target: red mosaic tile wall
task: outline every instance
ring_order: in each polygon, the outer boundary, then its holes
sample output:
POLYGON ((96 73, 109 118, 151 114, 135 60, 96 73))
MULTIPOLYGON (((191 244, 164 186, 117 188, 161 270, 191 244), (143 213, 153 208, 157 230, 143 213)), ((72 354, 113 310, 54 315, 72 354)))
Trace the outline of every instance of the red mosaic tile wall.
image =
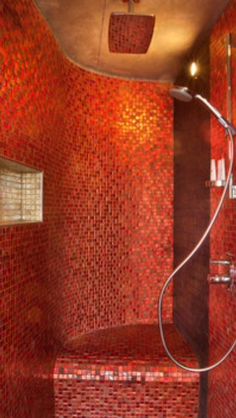
MULTIPOLYGON (((232 293, 221 287, 213 286, 210 289, 210 332, 211 336, 210 347, 211 360, 218 358, 225 353, 236 337, 236 302, 235 291, 232 293)), ((236 21, 236 2, 232 1, 229 7, 214 29, 211 40, 211 100, 220 110, 223 114, 227 115, 227 85, 226 62, 226 37, 230 31, 235 33, 236 21)), ((233 418, 235 415, 236 403, 235 393, 236 387, 236 356, 234 352, 227 361, 220 367, 210 374, 209 379, 209 418, 233 418)), ((236 204, 235 200, 227 200, 223 210, 211 237, 211 258, 218 259, 228 259, 227 253, 229 252, 233 254, 234 259, 236 259, 236 225, 235 221, 236 217, 236 204)), ((227 146, 224 131, 218 126, 217 122, 212 121, 212 158, 220 158, 223 156, 227 159, 227 146)), ((218 201, 221 191, 213 190, 211 196, 213 209, 218 201)), ((233 57, 233 92, 235 91, 236 83, 236 75, 235 71, 236 59, 236 53, 234 50, 233 57)), ((233 109, 234 123, 236 123, 236 97, 233 93, 233 109)))
MULTIPOLYGON (((152 323, 157 320, 156 306, 161 285, 172 269, 173 174, 172 104, 168 96, 167 88, 151 83, 130 82, 106 78, 76 70, 73 66, 67 74, 67 82, 69 89, 66 138, 75 150, 68 169, 69 182, 74 177, 72 184, 78 183, 75 188, 68 187, 65 203, 68 233, 68 246, 64 249, 65 255, 70 261, 69 280, 64 280, 61 301, 64 319, 63 329, 71 336, 83 331, 129 323, 144 322, 152 323)), ((172 296, 166 298, 166 321, 172 321, 172 296)))
MULTIPOLYGON (((52 382, 40 380, 38 371, 44 364, 46 376, 50 372, 51 364, 47 359, 56 342, 60 343, 66 338, 84 331, 121 324, 156 321, 156 304, 161 284, 172 268, 172 194, 173 190, 172 145, 172 103, 168 96, 167 88, 153 84, 126 82, 88 74, 64 60, 53 38, 30 0, 1 1, 0 10, 1 43, 0 48, 0 106, 1 110, 0 131, 0 155, 44 171, 45 184, 44 223, 0 228, 0 348, 1 360, 0 389, 0 416, 6 418, 37 418, 53 416, 52 382)), ((172 321, 172 302, 169 294, 166 305, 165 321, 172 321)))
MULTIPOLYGON (((52 325, 49 321, 53 307, 49 284, 53 287, 62 276, 63 262, 60 256, 64 241, 63 217, 59 208, 61 185, 59 181, 60 173, 65 164, 62 158, 62 149, 65 158, 66 145, 62 142, 64 101, 65 95, 62 83, 63 71, 63 61, 51 34, 47 30, 39 14, 28 0, 1 1, 0 8, 0 123, 0 155, 44 171, 45 175, 45 222, 40 224, 5 227, 0 227, 0 412, 1 418, 39 418, 53 416, 53 390, 52 381, 34 377, 41 363, 46 361, 52 325)), ((53 366, 46 362, 44 367, 47 371, 53 366)))

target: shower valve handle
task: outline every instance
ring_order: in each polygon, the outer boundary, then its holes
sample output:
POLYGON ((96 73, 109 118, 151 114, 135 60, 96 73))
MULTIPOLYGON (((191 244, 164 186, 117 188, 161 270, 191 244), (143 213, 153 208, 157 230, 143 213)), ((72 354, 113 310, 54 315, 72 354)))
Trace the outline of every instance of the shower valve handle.
POLYGON ((232 261, 226 260, 210 260, 210 264, 213 265, 227 266, 227 274, 219 274, 213 275, 209 274, 208 277, 208 283, 211 284, 223 284, 227 285, 229 289, 232 289, 236 284, 236 266, 232 261))

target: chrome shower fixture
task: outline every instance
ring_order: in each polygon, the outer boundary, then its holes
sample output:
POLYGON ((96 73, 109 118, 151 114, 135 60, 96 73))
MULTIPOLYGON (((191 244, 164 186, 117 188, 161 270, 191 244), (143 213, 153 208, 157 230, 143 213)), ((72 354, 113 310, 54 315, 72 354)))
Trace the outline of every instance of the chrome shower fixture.
POLYGON ((229 290, 233 290, 235 286, 236 280, 236 268, 235 263, 231 257, 231 260, 210 260, 210 266, 216 266, 217 268, 217 272, 211 273, 208 276, 208 282, 210 285, 215 284, 223 284, 227 286, 229 290), (224 269, 223 274, 218 267, 223 265, 224 269))
POLYGON ((188 102, 194 99, 195 99, 201 102, 218 120, 221 125, 226 129, 230 129, 232 135, 236 135, 236 130, 234 126, 222 116, 220 112, 205 98, 199 94, 195 94, 190 91, 187 87, 177 86, 170 90, 170 95, 174 98, 181 101, 188 102))
POLYGON ((153 35, 155 23, 155 16, 153 15, 138 14, 134 13, 134 3, 140 3, 140 0, 123 0, 123 2, 128 3, 128 13, 120 12, 113 12, 110 17, 109 28, 109 51, 115 53, 138 54, 144 54, 148 51, 153 35))
MULTIPOLYGON (((219 111, 205 98, 199 94, 195 94, 186 87, 180 86, 176 86, 170 90, 170 95, 175 99, 185 102, 189 102, 195 99, 201 102, 217 119, 220 124, 229 132, 234 136, 236 133, 236 128, 232 124, 232 123, 225 119, 219 111)), ((229 185, 229 199, 236 199, 236 185, 234 184, 233 173, 232 173, 230 178, 229 185)), ((213 181, 206 181, 206 187, 224 187, 226 183, 226 179, 217 179, 213 181)), ((229 158, 231 158, 232 149, 233 145, 229 142, 229 158)))
MULTIPOLYGON (((218 110, 205 98, 198 94, 194 94, 186 87, 176 86, 170 92, 171 96, 176 99, 186 102, 189 102, 193 99, 199 100, 217 119, 220 124, 225 128, 229 139, 229 166, 223 190, 221 197, 210 222, 206 229, 195 246, 179 265, 175 269, 167 279, 160 293, 158 309, 158 314, 160 333, 163 346, 169 358, 179 367, 187 371, 199 373, 211 371, 223 363, 233 351, 236 346, 236 339, 227 350, 223 357, 213 364, 206 367, 195 368, 186 366, 177 360, 170 351, 164 334, 163 323, 163 300, 169 286, 173 281, 176 275, 192 258, 201 247, 210 233, 216 221, 221 210, 226 197, 227 191, 232 182, 233 177, 234 153, 234 135, 236 135, 236 129, 228 120, 224 118, 218 110)), ((227 275, 219 275, 209 276, 208 281, 212 284, 218 284, 223 282, 229 286, 232 291, 235 283, 236 272, 235 265, 227 262, 229 269, 227 275)), ((212 260, 216 263, 226 263, 226 260, 212 260)))

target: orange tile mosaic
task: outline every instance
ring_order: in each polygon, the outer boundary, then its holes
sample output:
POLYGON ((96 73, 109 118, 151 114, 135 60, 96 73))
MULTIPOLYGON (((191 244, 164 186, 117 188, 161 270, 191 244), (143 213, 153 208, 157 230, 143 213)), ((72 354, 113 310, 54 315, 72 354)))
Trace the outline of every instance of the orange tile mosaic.
MULTIPOLYGON (((0 228, 0 347, 1 362, 0 387, 1 391, 0 416, 6 418, 54 418, 53 363, 55 353, 65 341, 80 334, 105 328, 133 324, 152 324, 157 321, 156 306, 162 283, 172 270, 173 250, 173 147, 172 102, 168 94, 168 86, 151 83, 118 80, 88 73, 66 61, 42 18, 31 0, 2 0, 0 7, 0 28, 1 34, 0 57, 0 107, 1 111, 0 130, 0 155, 30 166, 44 172, 44 223, 0 228)), ((176 382, 176 376, 169 375, 160 387, 149 382, 146 388, 138 381, 135 388, 124 382, 128 392, 127 402, 120 403, 127 393, 123 383, 118 382, 114 394, 116 403, 108 402, 110 382, 94 389, 89 382, 83 382, 94 405, 101 405, 101 414, 117 414, 117 404, 121 415, 135 407, 141 415, 156 416, 154 398, 164 396, 158 407, 164 416, 171 407, 167 400, 170 391, 177 417, 180 406, 195 414, 197 386, 191 382, 176 382), (195 394, 193 404, 189 396, 192 389, 195 394), (176 388, 179 384, 183 391, 181 396, 176 388)), ((165 323, 172 323, 172 292, 166 298, 165 323)), ((65 417, 69 410, 66 400, 61 415, 65 417)), ((81 395, 75 391, 76 402, 81 395)))
MULTIPOLYGON (((74 273, 64 284, 62 301, 68 335, 76 335, 80 332, 116 325, 139 322, 151 323, 156 321, 156 309, 159 292, 164 279, 172 269, 173 246, 173 166, 172 105, 166 88, 153 83, 130 82, 106 78, 80 71, 72 67, 68 73, 67 82, 74 87, 69 90, 68 102, 74 106, 67 106, 68 112, 64 114, 67 121, 66 135, 67 141, 75 151, 72 156, 64 181, 66 192, 64 205, 65 217, 70 216, 69 234, 73 237, 77 230, 77 235, 64 250, 74 273), (76 184, 74 189, 70 184, 76 184)), ((168 295, 165 310, 165 319, 172 322, 172 294, 168 295)))
MULTIPOLYGON (((210 290, 210 356, 212 361, 223 356, 232 344, 236 337, 236 323, 235 319, 236 305, 235 291, 232 293, 221 287, 217 288, 212 286, 210 290)), ((235 33, 236 15, 236 1, 231 1, 229 6, 225 13, 216 25, 211 38, 211 64, 212 68, 211 77, 211 97, 212 101, 223 114, 227 115, 227 81, 226 64, 227 60, 226 51, 226 40, 229 33, 235 33)), ((236 403, 235 395, 236 385, 236 357, 234 352, 225 363, 210 374, 209 383, 209 409, 208 414, 209 418, 233 418, 235 415, 236 403)), ((211 237, 211 258, 216 259, 228 259, 230 252, 234 260, 236 259, 236 209, 235 200, 227 200, 211 237)), ((212 119, 212 133, 211 137, 212 145, 212 158, 218 159, 224 157, 228 161, 227 144, 224 131, 212 119)), ((236 85, 236 79, 234 70, 236 62, 236 55, 235 48, 233 48, 232 63, 232 84, 233 92, 236 85)), ((221 191, 213 190, 211 196, 212 210, 214 209, 219 199, 221 191)), ((233 93, 233 121, 236 122, 236 98, 233 93)))
POLYGON ((50 291, 50 287, 57 282, 62 265, 57 261, 56 248, 57 240, 61 241, 61 230, 56 225, 58 204, 60 197, 58 182, 56 176, 61 156, 59 148, 62 141, 63 121, 62 117, 64 105, 61 99, 65 96, 62 84, 63 70, 63 60, 52 36, 31 1, 8 1, 2 0, 0 7, 0 155, 45 172, 45 223, 39 224, 5 227, 0 227, 0 418, 52 418, 54 412, 52 379, 44 380, 37 378, 37 372, 43 362, 48 370, 52 367, 53 354, 52 313, 54 309, 50 291), (50 351, 50 361, 47 360, 47 351, 50 351))

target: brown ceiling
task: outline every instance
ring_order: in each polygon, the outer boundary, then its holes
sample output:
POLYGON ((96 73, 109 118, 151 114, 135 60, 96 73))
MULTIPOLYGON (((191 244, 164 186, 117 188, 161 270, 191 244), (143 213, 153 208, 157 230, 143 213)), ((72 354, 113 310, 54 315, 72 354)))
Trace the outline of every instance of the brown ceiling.
POLYGON ((173 81, 177 74, 183 58, 203 35, 209 31, 230 0, 141 0, 135 7, 135 12, 142 14, 155 14, 156 20, 153 37, 148 52, 144 54, 118 54, 109 52, 108 43, 108 32, 110 13, 119 11, 127 12, 127 4, 120 0, 35 0, 36 4, 48 22, 57 40, 67 56, 80 66, 97 72, 129 78, 169 81, 173 81))

